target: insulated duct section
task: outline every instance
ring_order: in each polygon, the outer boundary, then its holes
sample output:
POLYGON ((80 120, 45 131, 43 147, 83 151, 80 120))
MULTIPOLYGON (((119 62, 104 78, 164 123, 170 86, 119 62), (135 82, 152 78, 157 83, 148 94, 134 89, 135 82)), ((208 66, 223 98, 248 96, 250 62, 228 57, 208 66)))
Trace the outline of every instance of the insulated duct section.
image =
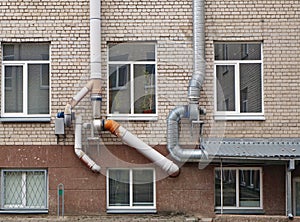
POLYGON ((189 161, 192 162, 198 162, 203 159, 207 159, 207 154, 202 148, 200 143, 199 149, 184 149, 180 147, 179 142, 179 125, 182 118, 187 118, 190 120, 191 124, 195 122, 202 124, 200 120, 200 113, 204 113, 204 111, 200 109, 198 103, 199 103, 200 93, 201 88, 204 81, 205 73, 205 4, 204 0, 193 0, 193 74, 189 82, 188 91, 188 95, 189 105, 177 107, 170 112, 167 121, 167 147, 172 157, 178 161, 183 162, 189 161))
POLYGON ((98 131, 103 130, 107 130, 121 139, 122 142, 135 149, 140 153, 150 160, 155 164, 164 170, 169 176, 174 177, 178 176, 180 172, 180 170, 178 166, 172 161, 167 158, 151 147, 145 143, 126 129, 120 125, 120 124, 113 120, 102 120, 100 123, 97 119, 95 122, 94 120, 94 126, 98 131))

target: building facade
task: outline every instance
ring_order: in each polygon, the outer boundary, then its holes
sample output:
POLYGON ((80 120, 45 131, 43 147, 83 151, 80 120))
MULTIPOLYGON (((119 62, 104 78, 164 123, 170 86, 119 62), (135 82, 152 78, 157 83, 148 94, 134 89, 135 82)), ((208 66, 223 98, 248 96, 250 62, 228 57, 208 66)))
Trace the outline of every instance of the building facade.
POLYGON ((41 213, 56 214, 59 200, 63 194, 65 215, 96 215, 104 213, 127 213, 190 212, 208 216, 227 213, 244 214, 286 215, 295 216, 300 215, 300 172, 298 168, 299 149, 299 84, 300 58, 298 54, 300 47, 300 3, 296 1, 251 1, 203 0, 205 16, 204 48, 205 78, 201 88, 199 103, 201 111, 206 110, 206 115, 200 115, 200 121, 191 122, 183 115, 179 121, 178 133, 181 149, 196 149, 195 153, 203 153, 196 161, 176 159, 169 148, 168 129, 174 127, 167 124, 171 111, 188 103, 188 86, 195 67, 195 35, 194 31, 195 1, 130 1, 46 0, 12 0, 0 2, 1 82, 0 157, 1 183, 0 213, 41 213), (103 119, 116 121, 134 138, 140 138, 135 149, 124 140, 124 136, 104 130, 94 129, 95 111, 103 119), (100 14, 101 29, 93 35, 99 42, 99 54, 92 56, 91 38, 94 8, 90 9, 92 2, 101 3, 100 14), (142 151, 149 148, 146 144, 153 148, 150 155, 166 156, 165 163, 170 160, 180 168, 180 172, 169 176, 161 162, 152 160, 142 151), (89 82, 94 70, 100 83, 101 103, 99 96, 92 102, 89 82), (95 72, 91 57, 100 62, 95 72), (71 115, 66 111, 69 103, 72 107, 71 115), (74 136, 77 128, 79 138, 74 136), (93 171, 93 166, 100 167, 93 171))

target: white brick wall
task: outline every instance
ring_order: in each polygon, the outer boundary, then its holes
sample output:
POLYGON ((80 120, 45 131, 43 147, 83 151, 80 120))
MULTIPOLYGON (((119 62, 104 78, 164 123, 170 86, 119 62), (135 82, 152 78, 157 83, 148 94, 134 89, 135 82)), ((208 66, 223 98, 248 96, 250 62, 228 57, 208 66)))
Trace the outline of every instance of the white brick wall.
MULTIPOLYGON (((269 0, 243 1, 221 0, 206 0, 206 48, 207 74, 201 95, 201 106, 207 109, 205 133, 210 136, 245 137, 298 137, 299 127, 299 116, 298 108, 300 104, 299 98, 300 72, 300 32, 299 28, 300 20, 300 5, 298 0, 290 1, 269 0), (216 122, 213 118, 213 41, 262 41, 264 45, 264 91, 265 121, 240 121, 216 122)), ((76 92, 86 83, 89 76, 89 0, 79 0, 62 1, 54 0, 2 0, 0 4, 0 42, 30 42, 47 41, 51 42, 51 113, 52 119, 51 123, 0 123, 0 145, 47 145, 56 144, 56 138, 54 134, 54 117, 58 111, 63 111, 65 105, 76 92)), ((107 43, 118 41, 156 41, 158 48, 158 121, 150 122, 137 121, 121 123, 146 142, 153 145, 166 143, 166 119, 170 110, 179 105, 187 104, 187 91, 188 81, 192 73, 192 1, 147 0, 123 0, 117 1, 107 0, 102 2, 102 71, 104 82, 102 111, 106 113, 106 69, 107 43)), ((89 99, 85 98, 76 109, 78 113, 88 112, 89 99)), ((107 143, 118 143, 118 139, 113 138, 109 133, 104 133, 103 140, 107 143)), ((73 129, 68 129, 67 133, 66 144, 73 144, 73 129)))

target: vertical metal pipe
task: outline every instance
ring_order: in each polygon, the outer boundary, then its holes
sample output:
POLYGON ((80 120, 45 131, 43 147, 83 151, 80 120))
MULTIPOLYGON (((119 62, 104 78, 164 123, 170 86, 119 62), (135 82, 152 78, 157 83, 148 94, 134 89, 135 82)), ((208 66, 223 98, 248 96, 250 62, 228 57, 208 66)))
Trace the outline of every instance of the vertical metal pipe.
POLYGON ((200 149, 195 150, 189 149, 182 149, 179 144, 179 123, 181 118, 185 117, 190 119, 190 121, 199 120, 199 116, 200 114, 198 102, 199 102, 200 94, 201 87, 203 83, 205 75, 205 0, 193 0, 193 58, 194 68, 193 74, 189 83, 188 89, 188 93, 189 105, 185 106, 177 107, 171 111, 168 117, 167 124, 167 143, 168 149, 174 159, 182 162, 189 161, 200 161, 204 156, 207 160, 207 156, 204 150, 200 149))
POLYGON ((221 216, 223 213, 223 163, 221 158, 221 164, 220 162, 221 168, 221 174, 220 172, 221 180, 221 185, 220 183, 221 189, 220 190, 221 194, 220 199, 221 197, 221 216))
POLYGON ((101 79, 101 0, 90 0, 90 55, 91 69, 90 78, 93 79, 101 79))
POLYGON ((286 166, 286 213, 289 219, 293 219, 292 201, 292 173, 293 167, 290 167, 291 161, 289 162, 289 166, 286 166))

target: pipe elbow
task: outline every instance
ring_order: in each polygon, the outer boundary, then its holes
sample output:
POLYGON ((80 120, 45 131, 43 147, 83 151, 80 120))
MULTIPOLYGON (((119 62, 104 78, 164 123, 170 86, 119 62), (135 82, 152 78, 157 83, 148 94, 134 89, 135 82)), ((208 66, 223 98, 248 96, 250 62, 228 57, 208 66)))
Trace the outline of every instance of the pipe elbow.
POLYGON ((104 129, 109 131, 113 134, 117 136, 116 130, 117 132, 117 130, 120 126, 120 124, 113 120, 106 120, 104 123, 104 129))

